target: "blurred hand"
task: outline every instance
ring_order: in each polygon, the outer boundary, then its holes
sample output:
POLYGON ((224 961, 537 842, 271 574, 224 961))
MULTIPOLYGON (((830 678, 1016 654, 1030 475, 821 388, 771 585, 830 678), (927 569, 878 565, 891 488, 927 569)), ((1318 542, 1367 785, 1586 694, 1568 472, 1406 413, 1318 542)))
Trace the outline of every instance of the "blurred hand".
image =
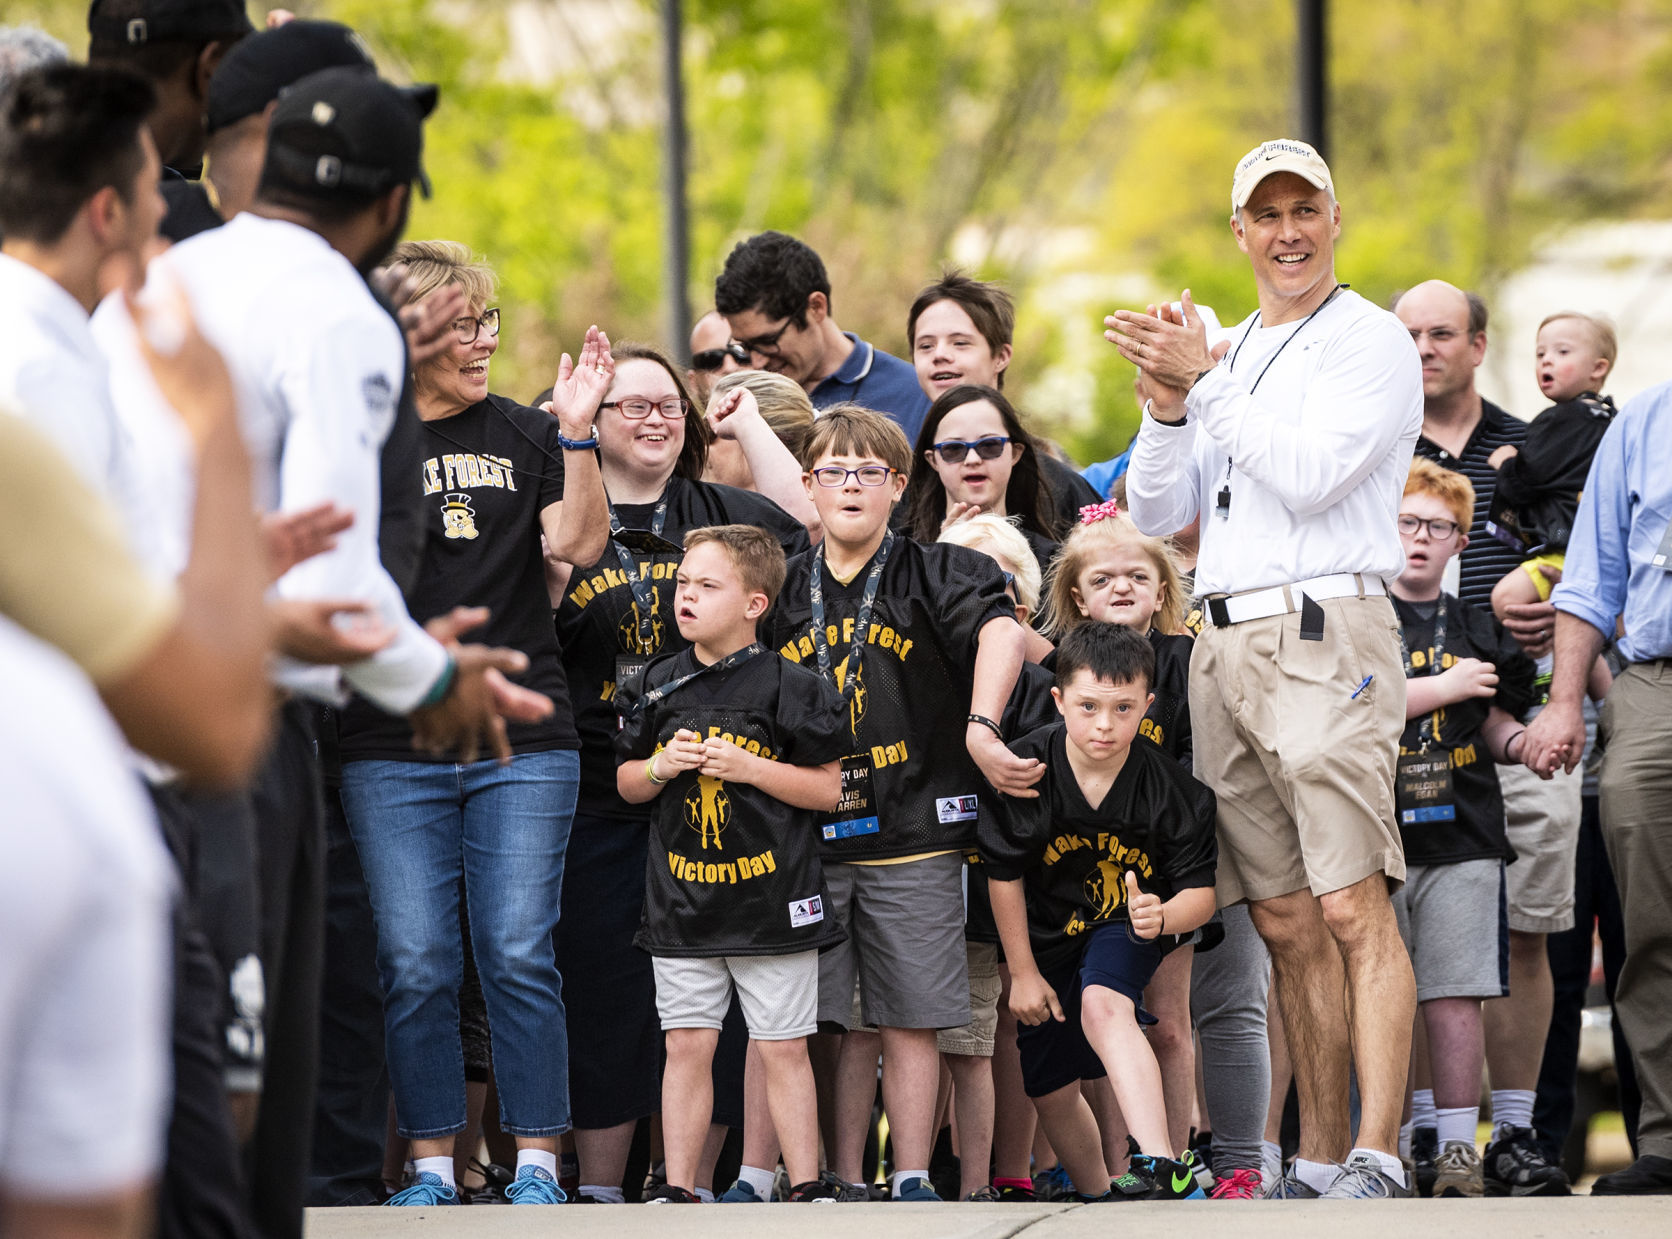
POLYGON ((164 399, 176 410, 196 446, 200 449, 218 425, 237 416, 236 389, 223 357, 200 332, 187 293, 172 276, 160 273, 154 284, 141 290, 142 269, 130 258, 118 256, 101 268, 101 286, 119 290, 135 330, 137 347, 164 399))
POLYGON ((552 713, 554 706, 546 696, 514 684, 504 677, 526 671, 529 659, 522 652, 508 648, 459 644, 459 636, 487 620, 488 609, 459 607, 426 623, 425 629, 448 649, 456 664, 454 679, 445 698, 435 706, 421 707, 409 716, 414 730, 414 748, 437 757, 455 753, 462 764, 477 761, 484 743, 501 765, 509 762, 511 755, 505 722, 536 722, 552 713))
POLYGON ((297 564, 334 549, 337 535, 351 527, 354 518, 352 512, 339 509, 329 500, 312 507, 289 513, 269 513, 261 517, 261 531, 268 555, 270 580, 276 581, 297 564))
POLYGON ((415 300, 416 287, 404 264, 395 264, 374 271, 371 282, 394 309, 407 343, 410 368, 415 368, 444 351, 451 341, 451 323, 469 312, 468 299, 463 289, 454 283, 443 285, 421 300, 415 300))
POLYGON ((961 521, 979 514, 984 510, 980 504, 960 502, 955 502, 949 510, 941 526, 942 532, 961 521))
POLYGON ((274 645, 279 652, 308 663, 345 666, 372 656, 389 644, 396 633, 369 604, 355 600, 277 599, 267 605, 275 626, 274 645))

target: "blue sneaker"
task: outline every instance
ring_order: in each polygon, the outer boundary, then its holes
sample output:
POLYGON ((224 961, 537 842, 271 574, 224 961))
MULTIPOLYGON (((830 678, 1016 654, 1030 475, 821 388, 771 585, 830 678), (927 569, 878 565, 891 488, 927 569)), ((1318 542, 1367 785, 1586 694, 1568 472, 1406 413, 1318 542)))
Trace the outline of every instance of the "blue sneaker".
POLYGON ((892 1200, 911 1202, 938 1202, 942 1200, 927 1179, 917 1177, 902 1180, 897 1191, 893 1193, 892 1200))
POLYGON ((1073 1199, 1077 1194, 1065 1169, 1060 1162, 1033 1177, 1035 1197, 1038 1201, 1045 1202, 1063 1201, 1073 1199))
POLYGON ((504 1191, 505 1198, 513 1205, 553 1205, 566 1203, 568 1199, 564 1191, 550 1174, 535 1165, 524 1165, 518 1169, 517 1177, 504 1191))
POLYGON ((718 1203, 766 1203, 763 1199, 755 1190, 752 1185, 740 1179, 718 1197, 718 1203))
POLYGON ((389 1206, 415 1206, 420 1207, 458 1205, 462 1202, 454 1186, 447 1184, 440 1176, 430 1172, 423 1172, 413 1185, 397 1193, 384 1203, 389 1206))

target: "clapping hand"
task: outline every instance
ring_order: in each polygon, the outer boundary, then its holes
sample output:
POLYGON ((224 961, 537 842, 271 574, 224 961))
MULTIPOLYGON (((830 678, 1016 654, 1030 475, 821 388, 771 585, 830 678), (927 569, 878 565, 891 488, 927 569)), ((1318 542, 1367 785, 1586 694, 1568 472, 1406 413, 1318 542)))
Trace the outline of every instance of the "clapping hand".
POLYGON ((566 352, 562 355, 548 410, 559 419, 561 432, 568 438, 582 440, 590 437, 598 409, 613 382, 615 367, 607 334, 594 325, 588 329, 577 363, 566 352))

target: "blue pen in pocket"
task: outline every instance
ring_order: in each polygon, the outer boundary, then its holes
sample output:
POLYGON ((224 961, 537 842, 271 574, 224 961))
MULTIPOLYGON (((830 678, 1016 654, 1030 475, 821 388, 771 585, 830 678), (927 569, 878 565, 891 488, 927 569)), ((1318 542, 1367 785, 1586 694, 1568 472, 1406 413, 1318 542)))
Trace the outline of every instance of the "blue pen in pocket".
POLYGON ((1356 700, 1365 690, 1371 683, 1373 679, 1373 675, 1366 675, 1354 691, 1350 695, 1350 700, 1356 700))

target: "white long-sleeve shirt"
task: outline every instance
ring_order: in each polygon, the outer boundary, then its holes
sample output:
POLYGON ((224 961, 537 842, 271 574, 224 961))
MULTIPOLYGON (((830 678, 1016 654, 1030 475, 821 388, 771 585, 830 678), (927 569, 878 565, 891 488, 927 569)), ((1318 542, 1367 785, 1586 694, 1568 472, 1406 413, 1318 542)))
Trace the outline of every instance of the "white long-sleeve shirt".
MULTIPOLYGON (((318 234, 291 223, 242 214, 225 225, 175 246, 155 261, 186 290, 202 332, 223 352, 239 389, 241 425, 251 457, 257 504, 264 510, 298 510, 329 500, 355 516, 333 550, 297 565, 276 584, 278 595, 294 599, 343 599, 369 602, 397 636, 377 655, 341 669, 340 680, 385 710, 405 715, 424 699, 445 668, 447 654, 414 620, 379 558, 380 454, 401 391, 405 353, 397 324, 375 301, 359 272, 318 234)), ((291 690, 326 699, 337 695, 337 671, 280 659, 275 663, 274 680, 291 690)), ((156 400, 153 384, 116 384, 117 402, 156 400)), ((163 415, 154 409, 136 413, 130 424, 163 415)))
POLYGON ((1256 326, 1252 317, 1227 333, 1233 350, 1188 393, 1184 425, 1167 427, 1146 414, 1130 461, 1127 492, 1132 520, 1146 535, 1171 535, 1200 514, 1200 549, 1195 580, 1198 593, 1239 592, 1337 573, 1362 573, 1392 581, 1405 569, 1396 518, 1423 410, 1420 359, 1406 329, 1394 316, 1345 289, 1305 325, 1256 326), (1217 511, 1217 496, 1228 483, 1232 495, 1228 514, 1217 511))

